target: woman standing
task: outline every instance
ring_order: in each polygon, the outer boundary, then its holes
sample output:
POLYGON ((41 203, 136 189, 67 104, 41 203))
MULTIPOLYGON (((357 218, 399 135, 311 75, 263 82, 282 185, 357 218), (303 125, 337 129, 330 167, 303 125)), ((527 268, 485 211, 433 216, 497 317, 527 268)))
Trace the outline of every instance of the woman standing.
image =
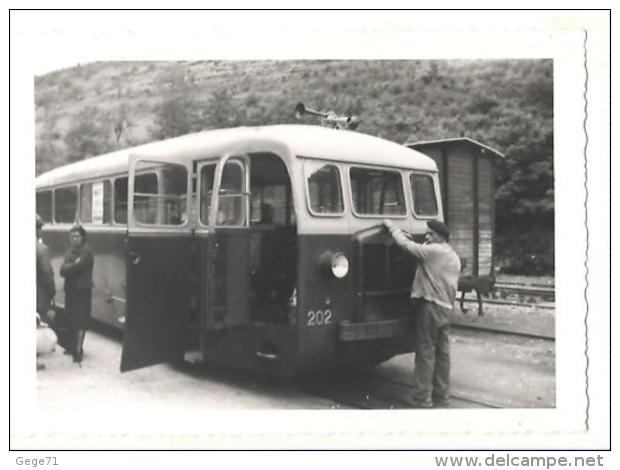
POLYGON ((87 235, 83 227, 76 225, 69 232, 71 248, 65 254, 64 261, 60 268, 60 275, 65 278, 64 288, 65 292, 65 307, 70 324, 74 334, 74 345, 72 353, 74 362, 81 363, 83 356, 83 345, 85 333, 89 326, 91 313, 92 277, 94 258, 92 253, 86 242, 87 235))

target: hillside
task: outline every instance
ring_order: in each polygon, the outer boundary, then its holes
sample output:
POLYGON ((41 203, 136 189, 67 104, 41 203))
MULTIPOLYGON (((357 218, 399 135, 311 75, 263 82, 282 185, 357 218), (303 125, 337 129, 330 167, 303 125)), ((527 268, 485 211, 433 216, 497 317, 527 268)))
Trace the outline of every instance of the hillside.
POLYGON ((455 61, 208 61, 186 62, 104 62, 88 64, 47 74, 35 78, 36 130, 36 173, 67 163, 109 151, 159 139, 210 128, 295 122, 294 105, 301 101, 311 108, 360 115, 359 131, 399 142, 466 136, 496 148, 508 157, 498 167, 496 193, 498 244, 509 269, 549 272, 552 267, 553 235, 553 65, 551 60, 455 61), (524 243, 533 250, 531 254, 511 251, 524 243), (515 240, 515 231, 529 238, 515 240))

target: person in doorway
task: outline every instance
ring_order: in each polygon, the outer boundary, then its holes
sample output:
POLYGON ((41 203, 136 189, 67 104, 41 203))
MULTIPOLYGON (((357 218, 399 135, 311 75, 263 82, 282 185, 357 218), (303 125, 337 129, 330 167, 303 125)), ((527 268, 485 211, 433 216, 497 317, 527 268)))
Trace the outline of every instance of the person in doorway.
POLYGON ((416 350, 413 383, 412 406, 418 408, 444 407, 449 405, 449 385, 450 363, 449 340, 450 315, 455 301, 460 268, 460 261, 458 256, 449 244, 450 231, 444 223, 434 220, 428 222, 424 245, 411 240, 389 220, 384 220, 385 226, 396 243, 410 254, 417 259, 418 263, 412 287, 411 296, 416 318, 416 350))
POLYGON ((268 203, 263 203, 261 207, 261 219, 259 224, 268 225, 274 224, 274 206, 268 203))
POLYGON ((94 263, 94 257, 86 242, 87 234, 83 227, 76 225, 69 232, 71 248, 65 253, 64 261, 60 268, 60 275, 65 278, 64 288, 65 292, 65 308, 73 334, 72 354, 74 362, 81 364, 83 357, 83 346, 85 334, 89 327, 91 312, 92 288, 92 275, 94 263))
MULTIPOLYGON (((38 214, 36 217, 36 280, 37 286, 36 297, 37 329, 41 323, 42 319, 46 319, 56 292, 53 270, 50 261, 50 255, 49 248, 43 242, 41 238, 42 233, 43 221, 38 214)), ((41 370, 46 367, 37 360, 37 370, 41 370)))

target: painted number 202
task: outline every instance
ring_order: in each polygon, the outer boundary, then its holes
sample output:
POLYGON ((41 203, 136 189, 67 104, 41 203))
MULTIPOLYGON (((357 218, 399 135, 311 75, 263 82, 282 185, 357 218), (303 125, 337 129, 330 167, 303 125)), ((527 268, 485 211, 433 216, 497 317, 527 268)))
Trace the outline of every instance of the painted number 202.
POLYGON ((328 309, 323 311, 319 310, 315 311, 309 311, 307 314, 307 326, 318 326, 331 324, 332 320, 332 312, 328 309))

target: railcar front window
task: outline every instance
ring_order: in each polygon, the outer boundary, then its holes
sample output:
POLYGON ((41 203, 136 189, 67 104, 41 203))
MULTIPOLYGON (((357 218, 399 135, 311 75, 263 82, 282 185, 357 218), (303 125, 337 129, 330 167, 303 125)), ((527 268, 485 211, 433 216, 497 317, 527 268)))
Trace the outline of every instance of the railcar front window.
POLYGON ((438 209, 434 186, 432 177, 429 175, 415 174, 411 174, 410 179, 411 188, 414 206, 414 213, 416 216, 427 217, 433 217, 438 215, 438 209))
POLYGON ((70 187, 55 189, 55 211, 54 218, 57 223, 74 223, 76 219, 78 203, 78 194, 76 185, 70 187))
POLYGON ((36 210, 37 214, 41 217, 44 222, 52 222, 52 191, 41 191, 36 194, 36 210))
POLYGON ((342 214, 344 209, 339 169, 335 165, 318 162, 306 161, 304 168, 307 181, 308 201, 311 212, 316 215, 329 214, 342 214))
POLYGON ((351 168, 350 173, 350 177, 354 212, 359 215, 402 215, 406 214, 406 208, 402 183, 401 174, 396 171, 381 170, 366 168, 351 168))

